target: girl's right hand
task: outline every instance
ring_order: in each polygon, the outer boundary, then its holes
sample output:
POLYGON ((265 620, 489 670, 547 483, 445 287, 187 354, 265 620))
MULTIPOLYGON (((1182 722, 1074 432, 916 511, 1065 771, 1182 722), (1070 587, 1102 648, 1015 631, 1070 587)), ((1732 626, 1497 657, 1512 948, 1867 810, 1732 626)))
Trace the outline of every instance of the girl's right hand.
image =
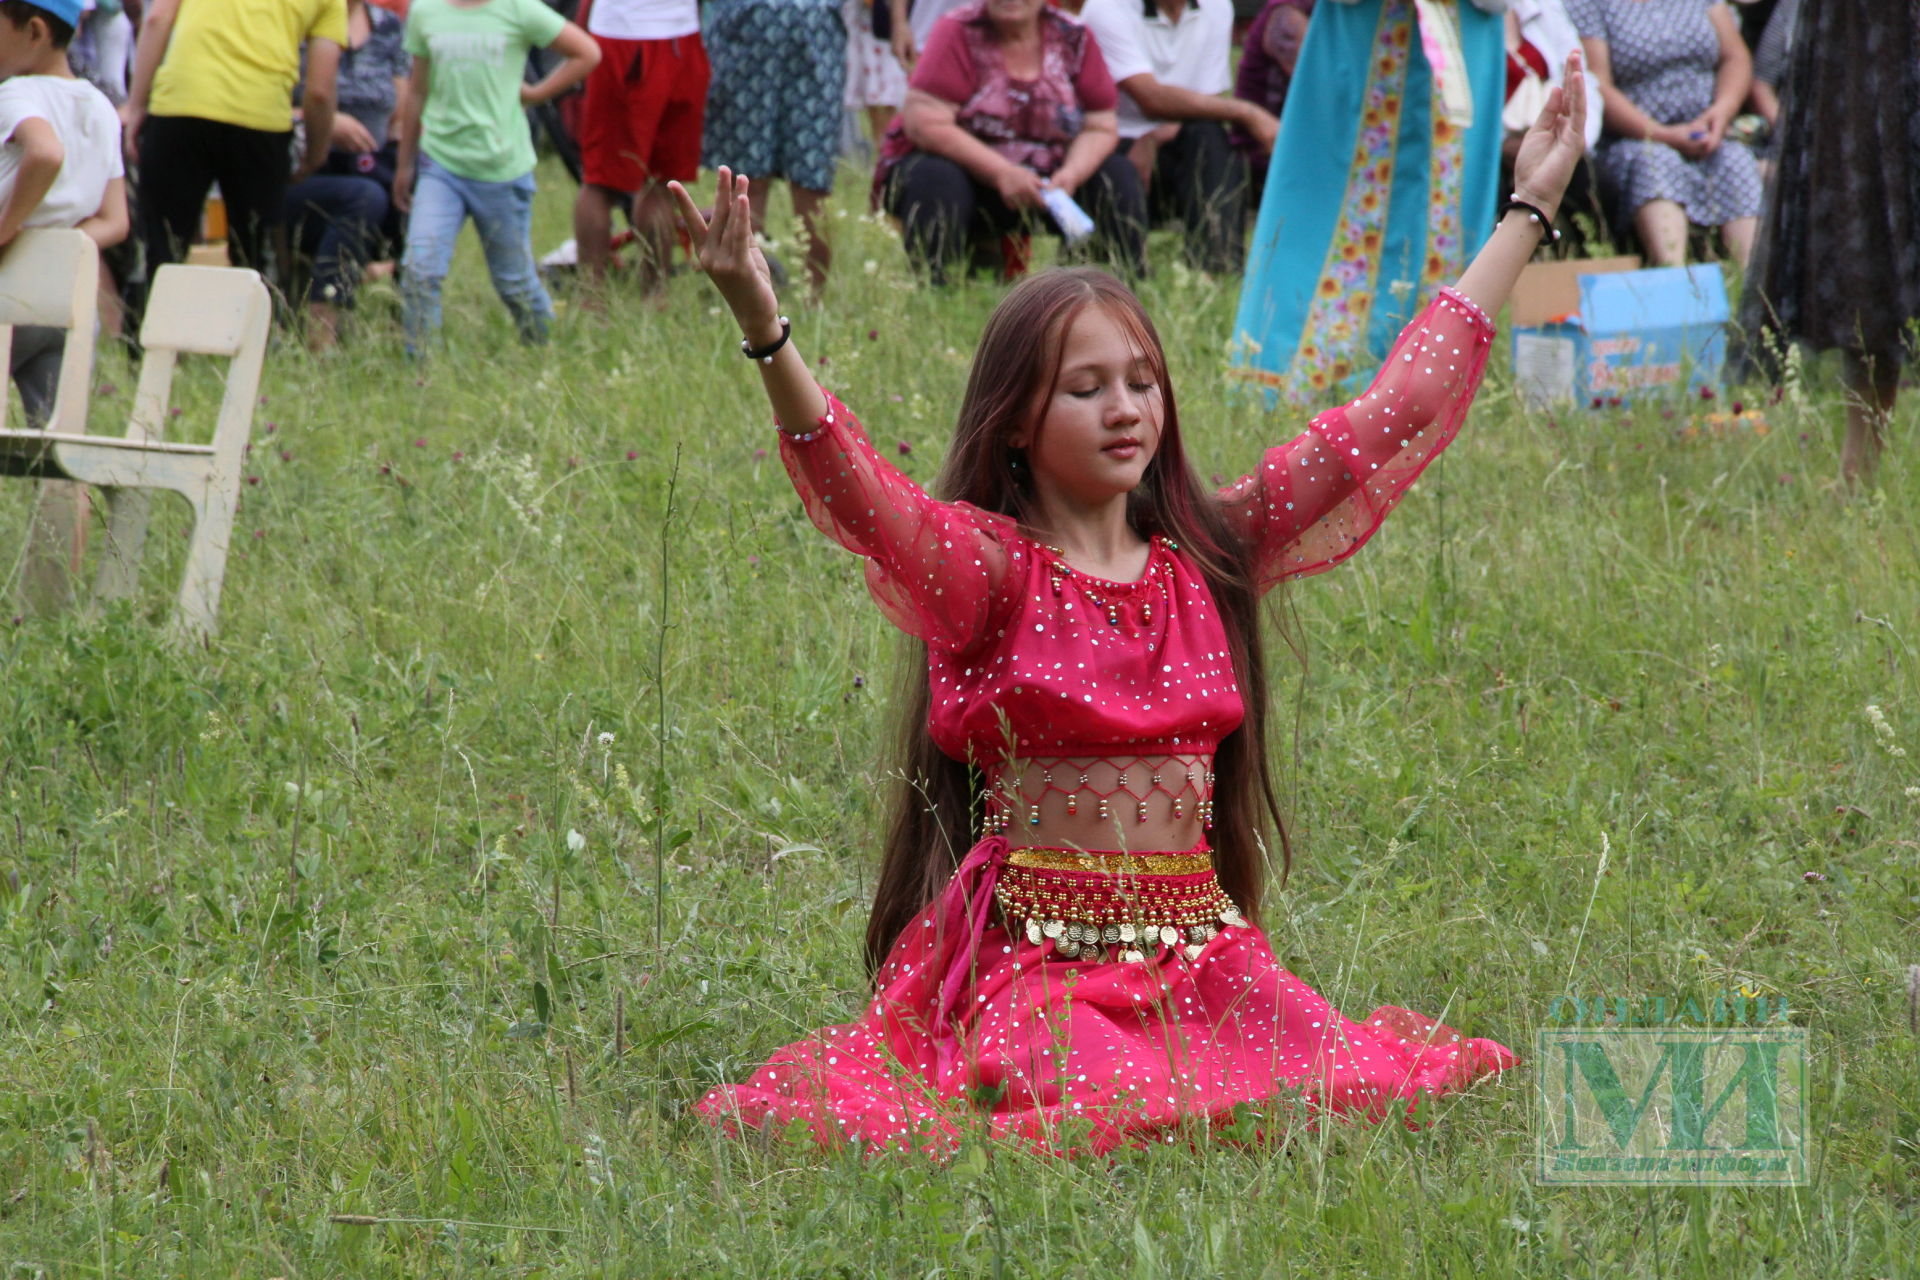
POLYGON ((692 245, 699 266, 718 289, 744 333, 754 337, 779 328, 779 309, 770 271, 753 233, 748 180, 721 166, 712 220, 707 221, 681 182, 667 183, 677 202, 680 218, 692 245))

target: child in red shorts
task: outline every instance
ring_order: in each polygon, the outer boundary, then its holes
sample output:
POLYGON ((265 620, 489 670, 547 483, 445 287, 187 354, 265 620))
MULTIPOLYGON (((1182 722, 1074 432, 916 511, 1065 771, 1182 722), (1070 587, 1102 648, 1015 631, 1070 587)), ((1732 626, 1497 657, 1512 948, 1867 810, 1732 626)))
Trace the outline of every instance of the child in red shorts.
POLYGON ((641 284, 646 293, 663 289, 673 230, 673 204, 663 185, 667 180, 691 181, 697 176, 709 79, 708 59, 700 36, 698 0, 594 0, 586 25, 602 51, 602 60, 586 82, 586 98, 578 131, 584 179, 575 207, 574 226, 579 268, 590 285, 602 283, 609 259, 613 208, 623 206, 639 239, 641 284))

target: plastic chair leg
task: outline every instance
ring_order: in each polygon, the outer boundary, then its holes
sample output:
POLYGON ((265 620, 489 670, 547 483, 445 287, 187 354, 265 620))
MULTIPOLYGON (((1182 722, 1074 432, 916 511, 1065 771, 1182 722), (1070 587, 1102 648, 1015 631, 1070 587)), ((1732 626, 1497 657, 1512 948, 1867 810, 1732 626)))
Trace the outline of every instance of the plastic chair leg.
POLYGON ((148 523, 151 499, 151 491, 129 488, 105 489, 109 508, 105 541, 96 571, 94 586, 95 598, 102 600, 122 599, 132 595, 138 587, 140 565, 148 523))

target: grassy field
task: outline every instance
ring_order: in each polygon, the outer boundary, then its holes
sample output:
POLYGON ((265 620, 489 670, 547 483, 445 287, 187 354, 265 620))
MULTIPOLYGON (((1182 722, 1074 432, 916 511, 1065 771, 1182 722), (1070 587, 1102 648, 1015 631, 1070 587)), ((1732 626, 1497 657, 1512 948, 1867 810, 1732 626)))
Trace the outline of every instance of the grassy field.
MULTIPOLYGON (((1285 962, 1351 1014, 1403 1002, 1529 1053, 1560 994, 1784 997, 1811 1034, 1812 1182, 1798 1189, 1553 1188, 1532 1180, 1536 1076, 1530 1065, 1444 1104, 1428 1130, 1340 1128, 1277 1153, 1197 1141, 1077 1166, 972 1143, 950 1164, 716 1138, 686 1108, 808 1028, 855 1016, 896 643, 866 602, 857 566, 807 525, 778 462, 762 397, 702 279, 679 279, 666 312, 621 302, 605 322, 564 312, 550 349, 517 347, 468 242, 449 296, 449 351, 419 368, 400 359, 390 295, 369 296, 357 339, 322 362, 283 344, 271 354, 218 639, 175 653, 158 631, 181 542, 165 524, 139 608, 97 618, 0 621, 0 1276, 490 1276, 1910 1275, 1920 1254, 1920 1056, 1904 987, 1920 900, 1920 475, 1909 395, 1879 496, 1847 503, 1834 492, 1839 393, 1819 366, 1754 429, 1715 434, 1698 403, 1552 416, 1521 411, 1500 358, 1462 437, 1357 562, 1292 590, 1305 663, 1273 646, 1292 734, 1281 738, 1298 860, 1266 923, 1285 962)), ((849 180, 826 304, 794 313, 803 348, 912 475, 933 475, 992 291, 922 292, 849 180)), ((1148 287, 1202 468, 1231 476, 1303 422, 1233 402, 1221 377, 1236 285, 1165 269, 1148 287)), ((109 357, 97 376, 99 423, 126 412, 131 373, 109 357)), ((540 202, 539 248, 566 235, 568 189, 550 180, 540 202)), ((211 385, 190 378, 181 428, 205 427, 211 385)), ((24 525, 26 485, 0 489, 4 528, 24 525)))

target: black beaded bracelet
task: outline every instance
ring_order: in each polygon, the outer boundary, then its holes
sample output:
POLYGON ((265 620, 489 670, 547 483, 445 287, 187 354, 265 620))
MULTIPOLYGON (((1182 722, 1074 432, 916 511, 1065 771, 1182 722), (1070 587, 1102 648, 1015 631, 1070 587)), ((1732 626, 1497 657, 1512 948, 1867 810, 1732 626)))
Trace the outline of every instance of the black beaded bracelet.
POLYGON ((741 342, 741 351, 747 358, 770 364, 773 355, 787 343, 791 334, 791 326, 787 317, 781 316, 779 320, 782 332, 777 340, 761 348, 753 348, 747 339, 743 338, 741 342))
POLYGON ((1526 213, 1543 229, 1543 244, 1550 246, 1558 243, 1562 236, 1560 231, 1540 208, 1519 198, 1515 192, 1500 209, 1496 219, 1503 218, 1509 212, 1517 209, 1526 213))

